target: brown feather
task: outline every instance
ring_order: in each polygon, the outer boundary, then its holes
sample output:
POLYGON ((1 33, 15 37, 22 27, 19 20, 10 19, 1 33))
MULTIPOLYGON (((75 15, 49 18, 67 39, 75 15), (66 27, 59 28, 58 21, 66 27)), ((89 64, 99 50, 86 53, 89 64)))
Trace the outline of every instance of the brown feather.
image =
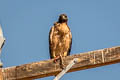
POLYGON ((62 23, 56 22, 52 28, 51 29, 49 35, 49 43, 50 57, 53 58, 60 56, 60 55, 64 57, 70 55, 72 40, 72 35, 70 29, 67 24, 68 23, 62 23))

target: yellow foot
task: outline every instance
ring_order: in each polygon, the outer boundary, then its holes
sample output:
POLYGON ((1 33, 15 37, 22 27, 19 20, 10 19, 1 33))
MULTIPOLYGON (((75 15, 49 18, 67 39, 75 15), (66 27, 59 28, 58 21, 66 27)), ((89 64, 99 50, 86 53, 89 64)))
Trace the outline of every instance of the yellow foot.
POLYGON ((54 63, 58 62, 56 61, 60 59, 60 56, 56 56, 58 57, 55 57, 53 61, 54 61, 54 63))

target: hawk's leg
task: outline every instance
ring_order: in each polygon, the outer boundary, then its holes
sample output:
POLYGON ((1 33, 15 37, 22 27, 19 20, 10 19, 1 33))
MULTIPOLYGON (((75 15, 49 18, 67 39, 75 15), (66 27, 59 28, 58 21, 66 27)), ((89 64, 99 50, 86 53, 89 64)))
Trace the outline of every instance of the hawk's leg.
POLYGON ((60 54, 60 66, 63 70, 64 69, 63 58, 62 54, 61 56, 60 54))

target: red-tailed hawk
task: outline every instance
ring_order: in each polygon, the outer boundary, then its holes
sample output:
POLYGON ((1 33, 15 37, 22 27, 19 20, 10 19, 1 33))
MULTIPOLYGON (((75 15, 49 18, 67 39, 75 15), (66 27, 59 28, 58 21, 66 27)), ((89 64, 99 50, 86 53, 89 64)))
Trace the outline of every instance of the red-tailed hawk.
POLYGON ((1 58, 1 51, 3 46, 5 42, 5 37, 4 39, 2 29, 0 24, 0 67, 2 67, 3 63, 2 65, 1 58))
POLYGON ((51 59, 54 58, 54 62, 56 62, 59 58, 60 60, 62 65, 62 57, 65 57, 69 55, 71 50, 72 39, 72 35, 70 29, 67 24, 68 19, 66 14, 61 14, 59 17, 58 21, 55 23, 54 24, 54 25, 51 29, 49 35, 49 45, 50 55, 51 59))

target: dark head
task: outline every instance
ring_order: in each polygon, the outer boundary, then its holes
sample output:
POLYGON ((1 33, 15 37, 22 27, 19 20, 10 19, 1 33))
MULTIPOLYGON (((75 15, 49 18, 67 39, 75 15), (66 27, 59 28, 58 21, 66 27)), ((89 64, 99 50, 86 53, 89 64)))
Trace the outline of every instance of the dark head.
POLYGON ((68 19, 66 14, 61 14, 59 17, 59 18, 58 22, 61 23, 62 23, 66 22, 67 24, 68 19))

